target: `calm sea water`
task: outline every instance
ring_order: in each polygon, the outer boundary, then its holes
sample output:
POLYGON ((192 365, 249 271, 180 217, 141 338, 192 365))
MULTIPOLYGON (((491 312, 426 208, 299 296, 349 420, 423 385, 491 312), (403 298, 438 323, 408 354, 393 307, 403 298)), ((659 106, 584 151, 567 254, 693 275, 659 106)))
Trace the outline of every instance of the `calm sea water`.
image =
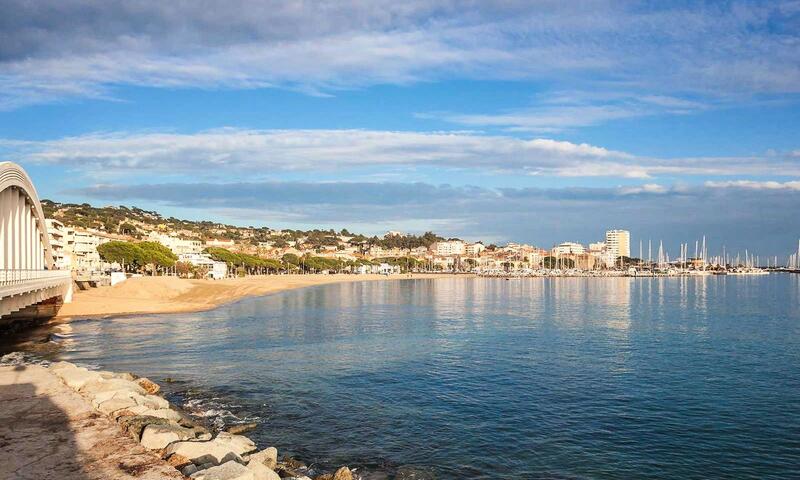
POLYGON ((251 436, 263 446, 276 445, 282 451, 322 465, 355 464, 373 473, 390 472, 402 465, 418 466, 442 479, 791 478, 800 478, 800 276, 776 274, 762 277, 537 279, 507 281, 496 279, 417 280, 329 285, 246 300, 205 313, 147 316, 76 322, 59 339, 58 358, 147 375, 157 381, 169 376, 178 381, 170 386, 173 398, 222 421, 257 419, 261 426, 251 436))

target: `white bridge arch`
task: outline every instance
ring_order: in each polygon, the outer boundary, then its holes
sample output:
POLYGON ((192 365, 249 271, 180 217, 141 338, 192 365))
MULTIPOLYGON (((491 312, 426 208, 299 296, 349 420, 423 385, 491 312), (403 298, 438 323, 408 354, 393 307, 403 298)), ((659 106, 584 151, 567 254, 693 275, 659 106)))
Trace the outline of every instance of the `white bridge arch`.
POLYGON ((32 316, 40 316, 35 306, 43 302, 49 306, 46 310, 54 312, 62 302, 71 300, 72 278, 69 270, 55 270, 52 249, 47 232, 45 219, 37 193, 29 177, 20 166, 10 162, 0 162, 0 317, 6 317, 27 309, 32 316))

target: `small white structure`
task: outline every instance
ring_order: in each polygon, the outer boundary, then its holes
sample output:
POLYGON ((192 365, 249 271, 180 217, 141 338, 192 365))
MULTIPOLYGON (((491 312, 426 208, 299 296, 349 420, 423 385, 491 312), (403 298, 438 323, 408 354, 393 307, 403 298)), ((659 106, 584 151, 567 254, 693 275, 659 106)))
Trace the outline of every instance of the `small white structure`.
POLYGON ((199 267, 203 267, 207 269, 207 277, 209 277, 216 280, 225 278, 227 275, 227 263, 213 260, 210 255, 199 253, 186 253, 178 256, 180 262, 187 263, 199 267))

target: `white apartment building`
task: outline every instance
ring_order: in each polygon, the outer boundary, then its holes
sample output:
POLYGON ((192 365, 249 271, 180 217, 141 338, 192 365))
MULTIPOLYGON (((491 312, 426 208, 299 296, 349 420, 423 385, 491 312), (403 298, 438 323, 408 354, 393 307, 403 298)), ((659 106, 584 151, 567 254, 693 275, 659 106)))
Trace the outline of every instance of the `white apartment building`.
POLYGON ((606 243, 604 242, 597 242, 593 243, 589 243, 589 252, 593 253, 597 253, 602 252, 606 250, 606 243))
POLYGON ((67 227, 60 221, 53 219, 46 219, 45 221, 50 244, 56 269, 63 270, 70 270, 72 267, 72 248, 73 240, 72 229, 67 227))
POLYGON ((630 257, 630 232, 626 230, 610 230, 606 232, 606 244, 608 252, 613 255, 615 259, 622 256, 626 257, 630 257))
MULTIPOLYGON (((211 239, 205 242, 205 247, 217 247, 229 249, 235 246, 234 240, 211 239)), ((294 242, 289 242, 291 246, 294 242)))
POLYGON ((74 270, 90 272, 102 271, 105 267, 105 264, 97 251, 98 246, 111 240, 110 238, 101 236, 89 231, 79 230, 72 231, 72 250, 73 256, 72 267, 74 270))
POLYGON ((199 253, 203 250, 202 242, 198 240, 186 239, 179 238, 175 236, 163 234, 156 232, 151 232, 148 236, 148 240, 160 243, 170 249, 174 254, 179 256, 185 254, 199 253))
POLYGON ((451 256, 464 255, 466 244, 462 241, 455 240, 451 241, 444 241, 436 242, 430 246, 436 256, 451 256))
POLYGON ((564 242, 552 248, 552 254, 556 255, 575 254, 581 254, 585 253, 585 248, 582 244, 574 242, 564 242))
POLYGON ((465 245, 465 255, 470 256, 477 256, 487 248, 481 243, 473 243, 465 245))

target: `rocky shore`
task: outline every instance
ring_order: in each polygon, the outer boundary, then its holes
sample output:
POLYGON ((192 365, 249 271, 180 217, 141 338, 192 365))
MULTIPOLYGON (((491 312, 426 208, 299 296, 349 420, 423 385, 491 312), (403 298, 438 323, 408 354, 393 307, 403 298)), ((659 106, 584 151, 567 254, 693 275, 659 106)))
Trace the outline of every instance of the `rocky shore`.
MULTIPOLYGON (((261 449, 247 437, 240 434, 242 427, 237 430, 213 432, 194 421, 159 395, 160 386, 149 379, 131 374, 91 370, 66 362, 49 363, 40 361, 35 367, 47 372, 81 397, 97 413, 116 423, 122 432, 174 468, 179 474, 163 478, 188 478, 202 480, 275 480, 286 479, 309 480, 351 480, 360 478, 345 465, 333 472, 318 472, 299 461, 286 457, 279 460, 278 451, 274 446, 261 449)), ((10 354, 0 358, 0 365, 10 365, 23 370, 29 359, 20 354, 10 354)))

